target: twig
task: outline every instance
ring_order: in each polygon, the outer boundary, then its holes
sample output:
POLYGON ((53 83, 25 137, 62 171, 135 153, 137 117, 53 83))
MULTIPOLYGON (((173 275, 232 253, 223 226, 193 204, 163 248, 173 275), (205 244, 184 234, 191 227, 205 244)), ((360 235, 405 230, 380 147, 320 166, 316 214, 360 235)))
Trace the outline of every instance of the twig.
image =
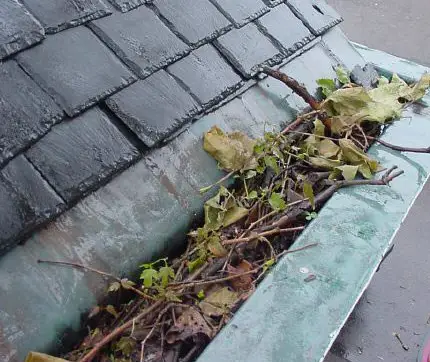
POLYGON ((290 130, 285 133, 287 133, 302 134, 300 135, 314 136, 318 138, 328 139, 331 140, 335 141, 339 141, 339 139, 338 138, 323 136, 314 134, 314 133, 303 132, 291 130, 290 130))
POLYGON ((258 268, 245 272, 228 276, 227 277, 210 280, 203 280, 192 282, 184 282, 170 283, 167 287, 176 288, 178 287, 183 288, 194 287, 199 286, 215 284, 220 283, 238 278, 239 278, 246 275, 252 274, 258 272, 261 268, 262 267, 258 267, 258 268))
POLYGON ((281 134, 284 135, 292 130, 296 129, 299 125, 305 121, 309 116, 317 114, 321 112, 318 110, 314 110, 310 112, 297 117, 295 121, 291 123, 283 130, 282 130, 281 134))
MULTIPOLYGON (((40 260, 40 259, 36 261, 39 263, 51 264, 55 265, 68 266, 79 269, 83 269, 115 280, 122 286, 123 280, 120 278, 114 275, 94 268, 80 264, 71 262, 64 261, 60 261, 40 260)), ((138 289, 133 287, 132 285, 127 285, 127 289, 131 290, 143 298, 149 300, 153 301, 156 299, 151 296, 144 293, 138 289)))
POLYGON ((381 144, 386 147, 390 148, 397 151, 405 152, 424 153, 430 153, 430 147, 420 148, 404 147, 391 144, 387 142, 371 136, 366 136, 368 140, 371 140, 381 144))
MULTIPOLYGON (((380 179, 370 180, 346 180, 336 181, 323 191, 316 196, 314 201, 316 205, 320 205, 326 201, 339 189, 350 186, 365 185, 375 185, 380 186, 387 185, 395 178, 396 178, 405 172, 401 170, 394 173, 392 172, 398 167, 393 165, 380 179)), ((279 219, 273 223, 258 230, 260 232, 266 232, 264 231, 285 227, 295 220, 304 212, 309 210, 313 207, 309 201, 304 201, 296 208, 292 209, 288 209, 282 214, 281 214, 279 219)))
POLYGON ((288 76, 284 73, 277 70, 274 70, 268 67, 263 67, 262 72, 276 79, 277 79, 285 84, 304 100, 312 109, 316 111, 320 109, 320 103, 307 91, 305 87, 301 85, 294 79, 288 76))
POLYGON ((360 132, 362 136, 365 143, 364 146, 366 150, 369 146, 368 140, 366 135, 363 129, 359 124, 355 124, 356 127, 360 132))
POLYGON ((231 171, 216 182, 206 187, 204 187, 199 191, 202 193, 204 193, 208 191, 215 186, 220 184, 225 181, 233 175, 236 171, 231 171))
POLYGON ((90 350, 79 362, 91 362, 95 358, 102 348, 123 333, 135 323, 145 317, 159 308, 164 302, 163 300, 158 300, 153 304, 143 311, 139 315, 113 330, 112 332, 107 335, 90 350))
POLYGON ((190 362, 193 358, 195 354, 200 347, 201 346, 197 345, 198 344, 194 345, 186 355, 184 358, 180 359, 180 362, 190 362))
POLYGON ((280 253, 276 256, 278 260, 283 256, 288 254, 304 250, 314 247, 318 245, 318 243, 313 243, 311 244, 305 245, 305 246, 294 249, 284 250, 284 251, 280 253))
POLYGON ((146 343, 152 335, 154 333, 155 329, 161 320, 164 315, 175 303, 170 303, 164 308, 163 308, 157 317, 153 326, 150 331, 146 336, 141 343, 141 349, 140 362, 143 362, 144 358, 144 347, 146 343))
POLYGON ((292 232, 301 231, 304 229, 304 226, 298 226, 300 227, 286 228, 275 228, 271 230, 260 233, 257 233, 248 237, 234 239, 226 240, 222 242, 222 245, 228 245, 240 243, 245 242, 249 242, 259 238, 264 237, 280 234, 288 233, 292 232))

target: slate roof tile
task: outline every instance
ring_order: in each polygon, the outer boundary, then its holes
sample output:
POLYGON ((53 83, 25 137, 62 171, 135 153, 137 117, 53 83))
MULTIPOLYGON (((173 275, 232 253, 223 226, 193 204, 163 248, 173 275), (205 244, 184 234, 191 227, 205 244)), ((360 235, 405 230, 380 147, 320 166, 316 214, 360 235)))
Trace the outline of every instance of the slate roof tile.
POLYGON ((64 209, 64 204, 62 200, 52 189, 22 154, 11 161, 0 173, 0 255, 15 244, 38 224, 47 220, 55 216, 64 209))
POLYGON ((26 7, 34 14, 44 27, 46 33, 53 33, 72 27, 77 26, 91 20, 111 14, 111 12, 101 0, 22 0, 26 7))
POLYGON ((149 147, 153 146, 164 139, 189 120, 197 113, 199 106, 195 100, 165 71, 161 70, 147 78, 134 84, 109 98, 106 102, 109 108, 149 147))
POLYGON ((129 165, 139 155, 137 151, 111 122, 106 114, 96 107, 71 120, 67 120, 56 126, 40 141, 27 151, 26 155, 44 177, 66 201, 71 202, 81 197, 93 188, 98 186, 110 176, 129 165))
POLYGON ((0 164, 13 157, 47 132, 48 132, 51 126, 63 118, 63 112, 47 94, 21 69, 15 61, 10 60, 0 65, 0 164))
POLYGON ((315 38, 303 24, 292 12, 286 5, 282 4, 275 8, 269 13, 261 17, 257 21, 263 33, 273 38, 284 52, 285 54, 289 55, 301 48, 315 38), (289 31, 285 31, 287 27, 289 31))
POLYGON ((323 0, 285 0, 292 10, 304 23, 312 32, 315 35, 320 35, 330 28, 343 21, 340 15, 323 0))
POLYGON ((282 62, 283 56, 281 53, 264 34, 260 32, 255 24, 251 23, 239 29, 234 29, 217 39, 214 43, 217 47, 242 74, 244 77, 249 78, 257 72, 259 66, 263 64, 272 65, 282 62))
POLYGON ((60 104, 69 116, 75 115, 90 107, 99 100, 132 83, 136 78, 96 36, 87 28, 81 26, 58 33, 49 37, 40 45, 18 54, 17 58, 19 62, 30 75, 34 79, 60 104))
POLYGON ((147 0, 109 0, 116 8, 123 12, 126 12, 138 7, 146 3, 147 3, 151 2, 147 0))
POLYGON ((154 0, 154 4, 158 10, 163 19, 168 22, 174 32, 181 36, 189 43, 195 45, 199 45, 213 38, 218 36, 232 27, 232 25, 224 15, 220 13, 214 5, 208 0, 154 0))
POLYGON ((263 0, 268 6, 273 7, 274 7, 284 2, 284 0, 263 0))
POLYGON ((215 48, 211 45, 207 44, 193 51, 191 55, 175 63, 168 67, 168 71, 183 82, 190 90, 205 106, 210 106, 215 104, 239 88, 242 82, 241 78, 221 56, 215 48))
POLYGON ((1 26, 0 37, 0 60, 7 56, 17 52, 41 41, 45 37, 43 28, 37 20, 16 0, 1 0, 0 13, 0 22, 1 26))
POLYGON ((138 75, 142 77, 148 76, 156 70, 174 61, 187 54, 190 50, 189 46, 184 43, 174 34, 169 29, 156 15, 153 11, 146 7, 141 7, 124 14, 119 13, 93 22, 90 26, 95 33, 114 51, 116 55, 138 75))
MULTIPOLYGON (((72 206, 89 192, 98 188, 141 156, 137 150, 157 146, 172 139, 186 124, 199 118, 207 111, 255 82, 247 80, 255 75, 262 64, 271 66, 281 63, 285 58, 340 21, 340 17, 321 0, 289 0, 287 5, 281 0, 0 0, 0 23, 3 27, 0 36, 0 59, 10 57, 0 64, 0 201, 0 254, 41 225, 72 206)), ((200 141, 201 131, 215 120, 210 116, 198 121, 198 134, 193 134, 196 144, 200 141)), ((252 111, 254 98, 243 95, 241 99, 247 102, 246 111, 252 111)), ((331 64, 320 64, 317 73, 328 67, 332 71, 331 64)), ((183 155, 181 166, 188 165, 188 153, 183 155)), ((211 158, 201 149, 202 163, 211 158)), ((182 146, 178 137, 174 142, 179 150, 182 146)), ((306 51, 295 64, 301 64, 300 59, 307 59, 306 51)))
POLYGON ((240 1, 224 0, 211 0, 214 4, 236 27, 240 27, 244 25, 250 21, 257 18, 268 11, 269 11, 268 7, 260 0, 244 0, 240 1))

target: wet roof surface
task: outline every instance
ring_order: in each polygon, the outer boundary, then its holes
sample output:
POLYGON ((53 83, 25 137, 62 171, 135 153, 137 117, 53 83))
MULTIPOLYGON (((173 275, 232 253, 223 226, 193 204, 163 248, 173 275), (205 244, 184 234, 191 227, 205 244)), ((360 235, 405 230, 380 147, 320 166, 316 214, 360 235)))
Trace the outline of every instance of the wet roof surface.
POLYGON ((1 254, 111 179, 114 175, 128 167, 150 148, 158 146, 179 130, 245 86, 262 64, 277 65, 331 27, 339 23, 342 19, 322 1, 312 0, 263 1, 254 0, 70 0, 3 0, 0 9, 0 118, 0 244, 1 254))

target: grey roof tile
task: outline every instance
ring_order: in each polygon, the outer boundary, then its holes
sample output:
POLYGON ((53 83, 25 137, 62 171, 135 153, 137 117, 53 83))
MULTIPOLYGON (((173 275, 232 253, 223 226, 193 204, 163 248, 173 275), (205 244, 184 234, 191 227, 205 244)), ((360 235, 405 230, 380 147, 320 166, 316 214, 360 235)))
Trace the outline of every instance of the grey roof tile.
POLYGON ((264 34, 260 32, 255 24, 251 23, 241 28, 233 30, 217 39, 214 43, 217 47, 235 66, 245 77, 250 78, 258 69, 261 64, 273 65, 282 62, 283 56, 280 52, 264 34))
POLYGON ((240 77, 221 56, 212 45, 208 44, 199 48, 183 59, 171 65, 168 70, 171 74, 180 79, 201 102, 203 104, 209 106, 217 103, 240 87, 242 81, 240 77))
POLYGON ((1 26, 0 37, 0 59, 17 52, 41 41, 44 37, 44 29, 40 24, 17 0, 1 0, 0 11, 0 22, 1 26))
POLYGON ((111 14, 111 12, 101 0, 22 0, 26 7, 35 15, 45 28, 46 33, 53 33, 82 24, 90 20, 111 14))
POLYGON ((36 226, 46 221, 55 216, 64 209, 64 203, 60 198, 27 160, 24 156, 21 155, 11 161, 0 173, 0 255, 16 243, 36 226))
POLYGON ((72 116, 77 114, 94 104, 99 100, 132 83, 136 78, 96 36, 88 28, 81 26, 58 33, 49 37, 40 45, 18 54, 17 58, 19 62, 30 75, 34 79, 61 105, 68 115, 72 116))
POLYGON ((177 83, 173 77, 163 70, 161 70, 147 78, 134 84, 109 98, 106 102, 108 106, 146 145, 150 147, 161 141, 186 122, 197 112, 199 107, 195 100, 177 83))
POLYGON ((217 9, 209 0, 154 0, 154 4, 165 21, 167 21, 175 32, 187 40, 191 44, 197 45, 207 41, 217 36, 231 28, 232 24, 217 9))
POLYGON ((312 32, 315 35, 320 35, 330 28, 343 21, 340 15, 323 0, 285 0, 292 10, 304 23, 312 32))
POLYGON ((285 4, 281 4, 268 13, 257 20, 257 22, 264 33, 274 39, 283 50, 285 54, 289 55, 301 48, 315 38, 310 32, 285 4))
POLYGON ((137 74, 141 77, 148 76, 156 70, 178 59, 189 52, 189 46, 184 43, 174 34, 169 29, 155 14, 153 11, 146 7, 141 7, 124 14, 119 13, 93 22, 90 26, 93 30, 115 53, 119 57, 137 74))
POLYGON ((228 19, 234 23, 236 27, 240 27, 260 16, 270 10, 268 8, 261 0, 244 0, 240 1, 224 0, 211 0, 214 4, 228 19))
POLYGON ((278 5, 284 2, 284 0, 263 0, 268 6, 273 7, 278 5))
POLYGON ((146 3, 147 3, 151 2, 147 0, 109 0, 112 4, 116 6, 116 8, 123 12, 126 12, 138 7, 146 3))
POLYGON ((127 166, 139 156, 137 151, 111 122, 106 114, 96 107, 71 120, 64 121, 52 129, 49 133, 25 153, 29 159, 60 195, 69 202, 76 200, 95 187, 97 187, 111 175, 127 166))
POLYGON ((13 157, 22 150, 46 133, 51 127, 55 123, 63 118, 63 112, 55 103, 18 65, 15 61, 10 60, 0 65, 0 164, 13 157))

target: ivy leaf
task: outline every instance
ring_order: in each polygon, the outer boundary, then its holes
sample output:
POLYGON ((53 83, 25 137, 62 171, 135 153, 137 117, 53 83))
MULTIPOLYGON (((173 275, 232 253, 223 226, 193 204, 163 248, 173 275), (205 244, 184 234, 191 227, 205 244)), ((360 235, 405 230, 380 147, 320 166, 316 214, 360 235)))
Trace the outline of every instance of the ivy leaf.
POLYGON ((312 209, 315 209, 315 198, 313 190, 311 183, 310 183, 306 181, 303 185, 303 192, 305 197, 308 198, 310 203, 312 207, 312 209))
POLYGON ((108 289, 108 292, 115 292, 119 290, 121 286, 122 285, 118 282, 114 282, 112 283, 111 283, 108 289))
POLYGON ((336 70, 336 75, 339 82, 343 84, 347 84, 350 83, 350 79, 348 71, 346 70, 342 67, 337 67, 336 70))
POLYGON ((336 86, 336 85, 333 79, 323 78, 321 79, 319 79, 316 81, 318 85, 321 89, 322 93, 325 97, 327 97, 337 89, 336 86))
POLYGON ((251 170, 247 171, 247 172, 245 176, 245 179, 250 179, 256 176, 257 174, 258 173, 254 170, 251 170))
POLYGON ((203 289, 202 289, 197 293, 197 297, 199 300, 203 300, 205 297, 205 293, 203 289))
POLYGON ((119 314, 118 313, 113 305, 107 305, 105 308, 106 311, 110 314, 116 318, 118 318, 119 314))
POLYGON ((335 144, 332 140, 328 139, 323 139, 318 145, 317 143, 317 148, 320 155, 324 157, 329 158, 333 157, 337 155, 340 149, 338 145, 335 144))
POLYGON ((337 167, 335 169, 341 171, 342 175, 345 180, 354 180, 356 176, 359 169, 359 166, 353 165, 345 165, 337 167))
POLYGON ((324 136, 325 132, 325 126, 320 119, 317 118, 313 123, 314 125, 314 134, 318 136, 324 136))
POLYGON ((133 287, 137 284, 132 281, 125 278, 123 279, 121 279, 121 285, 124 289, 128 290, 133 288, 133 287))
POLYGON ((256 199, 258 198, 258 194, 257 191, 254 190, 252 191, 248 194, 247 199, 251 200, 256 199))
POLYGON ((281 194, 274 192, 273 191, 268 201, 273 210, 280 211, 284 210, 286 207, 287 206, 285 201, 282 197, 281 194))
POLYGON ((265 155, 264 160, 266 167, 270 167, 276 174, 279 174, 280 171, 276 158, 272 156, 266 156, 265 155))
POLYGON ((248 215, 249 210, 243 207, 242 207, 235 205, 234 206, 230 208, 225 212, 222 224, 225 227, 235 223, 247 215, 248 215))
POLYGON ((220 258, 225 256, 228 254, 227 250, 223 247, 218 236, 215 236, 211 237, 208 243, 208 248, 211 253, 216 257, 220 258))
POLYGON ((240 132, 233 132, 229 134, 224 133, 221 129, 214 125, 209 131, 204 134, 204 141, 203 146, 204 150, 210 154, 214 159, 218 161, 220 167, 227 171, 240 171, 255 169, 258 163, 254 154, 254 148, 257 142, 240 132))
POLYGON ((164 266, 160 268, 158 272, 158 275, 161 280, 161 284, 164 289, 168 284, 170 279, 173 279, 175 276, 174 270, 170 267, 168 266, 164 266))
POLYGON ((116 352, 120 352, 125 356, 130 356, 135 349, 136 347, 136 342, 133 338, 129 337, 121 337, 121 338, 115 345, 115 350, 116 352))
POLYGON ((352 142, 351 140, 347 139, 339 139, 339 145, 342 151, 343 158, 349 163, 353 165, 360 165, 364 163, 368 165, 369 168, 372 173, 376 172, 379 168, 379 163, 375 160, 372 159, 352 142))
POLYGON ((144 286, 147 288, 149 288, 153 286, 153 283, 155 279, 158 279, 158 272, 154 269, 150 268, 152 269, 147 269, 143 270, 140 276, 140 279, 143 279, 144 286))
POLYGON ((322 157, 310 157, 309 160, 313 166, 324 169, 331 170, 339 166, 341 166, 341 161, 337 160, 333 160, 322 157))

